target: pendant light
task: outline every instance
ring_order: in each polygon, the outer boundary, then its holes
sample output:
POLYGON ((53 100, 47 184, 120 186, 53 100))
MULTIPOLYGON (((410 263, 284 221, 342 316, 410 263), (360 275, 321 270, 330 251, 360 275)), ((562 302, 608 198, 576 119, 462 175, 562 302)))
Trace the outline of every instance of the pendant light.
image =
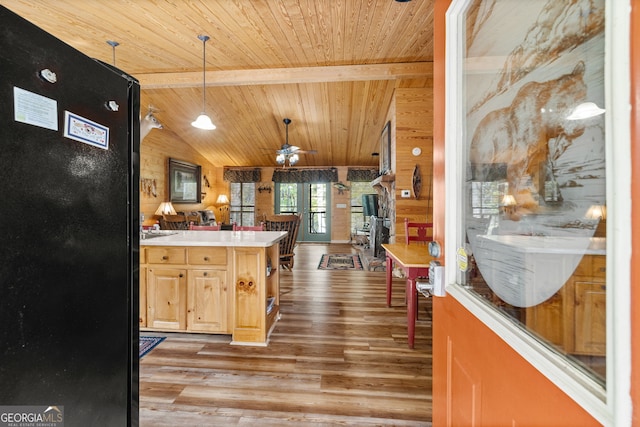
POLYGON ((203 104, 202 113, 198 116, 196 120, 191 123, 191 125, 197 128, 207 130, 212 130, 217 128, 212 122, 210 118, 205 113, 205 103, 206 81, 205 65, 206 51, 206 43, 210 37, 206 35, 199 35, 197 38, 203 42, 203 104))

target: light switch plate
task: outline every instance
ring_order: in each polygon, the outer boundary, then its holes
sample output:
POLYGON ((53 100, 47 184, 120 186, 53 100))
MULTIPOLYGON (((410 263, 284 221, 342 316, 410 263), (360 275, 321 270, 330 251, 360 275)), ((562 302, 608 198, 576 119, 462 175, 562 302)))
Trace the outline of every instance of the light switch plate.
POLYGON ((410 190, 401 190, 401 197, 404 198, 409 198, 410 196, 410 190))

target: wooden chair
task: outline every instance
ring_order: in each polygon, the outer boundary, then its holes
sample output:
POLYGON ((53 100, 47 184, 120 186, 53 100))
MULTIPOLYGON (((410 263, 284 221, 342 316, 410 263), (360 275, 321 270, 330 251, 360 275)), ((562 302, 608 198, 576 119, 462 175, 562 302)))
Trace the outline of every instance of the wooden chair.
MULTIPOLYGON (((416 244, 426 244, 433 240, 433 223, 419 222, 411 222, 406 218, 404 219, 405 229, 405 241, 408 246, 412 241, 416 244)), ((418 309, 417 307, 419 295, 416 298, 416 318, 418 318, 418 309)), ((426 275, 417 279, 428 280, 428 271, 426 275)), ((406 292, 408 292, 407 288, 406 292)))
POLYGON ((256 226, 239 226, 234 223, 233 226, 233 230, 236 231, 264 231, 264 223, 261 222, 260 225, 256 226))
POLYGON ((160 220, 161 229, 168 230, 188 230, 189 224, 185 216, 183 215, 176 215, 164 214, 160 220))
POLYGON ((202 220, 201 215, 197 212, 186 212, 182 214, 186 217, 187 222, 190 224, 200 225, 200 224, 202 220))
POLYGON ((433 227, 433 223, 419 222, 410 222, 407 217, 404 219, 405 229, 405 240, 406 244, 410 244, 412 242, 420 243, 421 242, 425 244, 433 240, 433 235, 432 231, 433 227))
POLYGON ((219 231, 220 229, 220 225, 200 225, 190 224, 189 226, 189 230, 206 231, 219 231))
POLYGON ((296 244, 300 221, 300 217, 297 215, 274 215, 266 217, 264 224, 264 229, 267 231, 287 231, 287 235, 284 239, 280 241, 280 258, 279 265, 286 269, 291 270, 294 264, 294 249, 296 244))

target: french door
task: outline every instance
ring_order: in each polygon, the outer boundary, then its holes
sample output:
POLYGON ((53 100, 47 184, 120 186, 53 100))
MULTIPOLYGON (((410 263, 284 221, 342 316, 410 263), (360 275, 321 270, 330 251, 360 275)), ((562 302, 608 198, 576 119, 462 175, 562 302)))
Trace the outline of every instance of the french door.
POLYGON ((303 241, 328 242, 331 236, 330 227, 330 183, 277 183, 275 189, 275 212, 278 214, 297 214, 301 215, 301 222, 298 236, 298 240, 303 241))

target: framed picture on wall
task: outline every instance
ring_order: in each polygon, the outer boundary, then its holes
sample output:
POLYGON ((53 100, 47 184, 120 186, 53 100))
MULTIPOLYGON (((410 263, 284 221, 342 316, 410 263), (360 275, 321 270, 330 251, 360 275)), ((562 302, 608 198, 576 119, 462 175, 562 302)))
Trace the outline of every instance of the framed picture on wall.
POLYGON ((169 196, 172 203, 201 203, 201 166, 170 158, 169 161, 169 196))
POLYGON ((391 161, 390 157, 391 149, 391 123, 392 122, 388 121, 383 129, 380 139, 380 174, 382 175, 387 174, 391 172, 391 161))

